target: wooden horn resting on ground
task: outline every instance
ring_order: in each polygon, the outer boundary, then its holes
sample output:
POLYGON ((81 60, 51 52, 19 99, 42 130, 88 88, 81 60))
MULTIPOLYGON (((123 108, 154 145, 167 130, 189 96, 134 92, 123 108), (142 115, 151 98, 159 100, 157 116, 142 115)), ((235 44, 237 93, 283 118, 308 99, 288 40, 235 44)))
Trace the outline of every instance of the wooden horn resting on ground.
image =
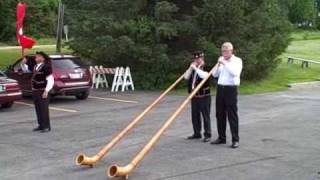
POLYGON ((121 166, 113 165, 108 168, 107 173, 109 177, 123 177, 128 178, 128 175, 133 172, 133 171, 137 166, 143 159, 151 149, 157 143, 161 136, 169 127, 175 120, 177 116, 181 113, 184 108, 188 103, 196 94, 204 84, 217 69, 217 65, 213 68, 212 68, 207 77, 201 81, 201 82, 193 91, 183 102, 179 107, 167 120, 162 126, 159 130, 150 140, 143 148, 133 159, 129 164, 125 166, 121 166))
POLYGON ((158 104, 160 100, 168 94, 184 77, 184 74, 183 74, 167 89, 151 104, 141 113, 126 127, 120 132, 104 147, 95 155, 91 157, 89 157, 82 153, 77 155, 76 160, 76 164, 79 165, 86 165, 92 167, 108 153, 121 139, 129 133, 131 129, 133 129, 154 106, 158 104))

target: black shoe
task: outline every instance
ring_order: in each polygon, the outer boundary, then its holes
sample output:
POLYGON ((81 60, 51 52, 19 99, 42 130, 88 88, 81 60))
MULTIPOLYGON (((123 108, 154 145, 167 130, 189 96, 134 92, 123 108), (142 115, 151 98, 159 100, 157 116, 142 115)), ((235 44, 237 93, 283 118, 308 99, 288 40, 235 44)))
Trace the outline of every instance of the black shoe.
POLYGON ((236 148, 240 147, 239 146, 239 142, 233 142, 231 146, 230 147, 235 149, 236 148))
POLYGON ((39 127, 36 128, 35 128, 31 131, 41 131, 43 129, 39 127))
POLYGON ((49 128, 45 128, 41 130, 40 129, 40 133, 46 133, 51 131, 51 130, 50 126, 49 128))
POLYGON ((204 143, 209 142, 211 138, 209 137, 205 137, 203 140, 204 143))
POLYGON ((201 139, 201 136, 192 135, 192 136, 187 137, 188 140, 199 139, 201 139))
POLYGON ((219 139, 215 139, 217 140, 211 142, 211 144, 216 145, 222 144, 226 144, 226 140, 222 140, 218 138, 219 139))

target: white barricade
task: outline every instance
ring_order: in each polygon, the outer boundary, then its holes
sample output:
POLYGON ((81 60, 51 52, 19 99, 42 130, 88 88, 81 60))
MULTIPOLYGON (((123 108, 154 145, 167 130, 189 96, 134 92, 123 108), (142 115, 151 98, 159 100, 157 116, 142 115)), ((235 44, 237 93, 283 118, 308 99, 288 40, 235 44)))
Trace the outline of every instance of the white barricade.
POLYGON ((92 87, 97 89, 101 87, 103 88, 107 88, 109 87, 106 75, 110 74, 114 74, 113 80, 111 88, 111 92, 117 92, 121 89, 122 93, 123 92, 130 89, 129 88, 133 91, 134 91, 134 84, 132 79, 131 72, 129 67, 123 68, 124 67, 109 68, 105 68, 102 66, 90 66, 90 71, 92 78, 92 83, 93 81, 92 87))
POLYGON ((120 86, 122 86, 124 81, 124 68, 122 67, 118 67, 114 77, 114 82, 112 86, 111 92, 118 92, 120 86))
POLYGON ((131 74, 131 72, 129 67, 126 67, 124 74, 124 79, 122 87, 122 92, 126 90, 129 90, 129 87, 131 87, 131 90, 134 91, 134 86, 131 74))
POLYGON ((92 79, 92 88, 96 88, 97 89, 101 87, 104 88, 108 88, 109 86, 106 74, 114 74, 114 68, 105 68, 102 66, 90 66, 89 70, 90 70, 91 75, 92 79))

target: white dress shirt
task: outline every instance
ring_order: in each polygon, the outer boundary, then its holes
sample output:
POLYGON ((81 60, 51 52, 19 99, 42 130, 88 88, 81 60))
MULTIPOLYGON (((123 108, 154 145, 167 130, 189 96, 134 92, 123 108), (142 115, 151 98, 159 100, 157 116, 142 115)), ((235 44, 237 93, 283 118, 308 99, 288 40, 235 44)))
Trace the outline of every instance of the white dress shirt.
POLYGON ((23 73, 29 73, 32 71, 29 70, 29 66, 27 64, 21 63, 20 66, 23 73))
POLYGON ((193 69, 191 67, 185 72, 184 77, 185 80, 189 80, 191 76, 193 69))
POLYGON ((217 78, 218 76, 218 85, 231 86, 239 86, 240 84, 240 77, 242 70, 243 65, 242 62, 241 58, 237 57, 234 54, 229 60, 225 60, 225 62, 224 64, 220 64, 218 70, 212 75, 217 78))
MULTIPOLYGON (((192 69, 191 67, 185 72, 184 77, 186 80, 189 80, 193 71, 193 67, 192 69)), ((196 88, 195 87, 195 83, 197 78, 197 74, 196 73, 193 77, 192 84, 192 89, 196 88)))
MULTIPOLYGON (((48 92, 53 88, 54 84, 54 78, 52 74, 50 74, 50 75, 46 77, 47 83, 45 90, 47 92, 48 92)), ((44 63, 40 63, 36 65, 36 71, 40 70, 39 69, 43 64, 44 63)))
POLYGON ((184 77, 187 81, 189 79, 191 75, 193 70, 195 70, 196 74, 197 75, 202 79, 206 78, 209 73, 205 71, 204 71, 201 69, 197 67, 191 67, 185 72, 184 77))
POLYGON ((192 85, 192 89, 196 88, 195 87, 195 83, 198 75, 201 79, 203 79, 207 77, 209 73, 204 71, 198 67, 193 66, 195 67, 190 67, 186 72, 184 75, 184 77, 186 80, 190 79, 191 75, 194 69, 195 73, 195 75, 193 77, 192 85))

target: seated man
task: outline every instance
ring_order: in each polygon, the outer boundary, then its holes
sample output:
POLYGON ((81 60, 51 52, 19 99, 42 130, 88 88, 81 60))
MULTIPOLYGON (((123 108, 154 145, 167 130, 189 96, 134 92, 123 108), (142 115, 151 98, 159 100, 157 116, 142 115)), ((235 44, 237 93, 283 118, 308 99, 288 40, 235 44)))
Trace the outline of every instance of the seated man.
POLYGON ((15 67, 14 71, 16 72, 31 73, 32 73, 33 68, 34 66, 31 59, 25 56, 26 57, 23 57, 19 64, 15 67))

